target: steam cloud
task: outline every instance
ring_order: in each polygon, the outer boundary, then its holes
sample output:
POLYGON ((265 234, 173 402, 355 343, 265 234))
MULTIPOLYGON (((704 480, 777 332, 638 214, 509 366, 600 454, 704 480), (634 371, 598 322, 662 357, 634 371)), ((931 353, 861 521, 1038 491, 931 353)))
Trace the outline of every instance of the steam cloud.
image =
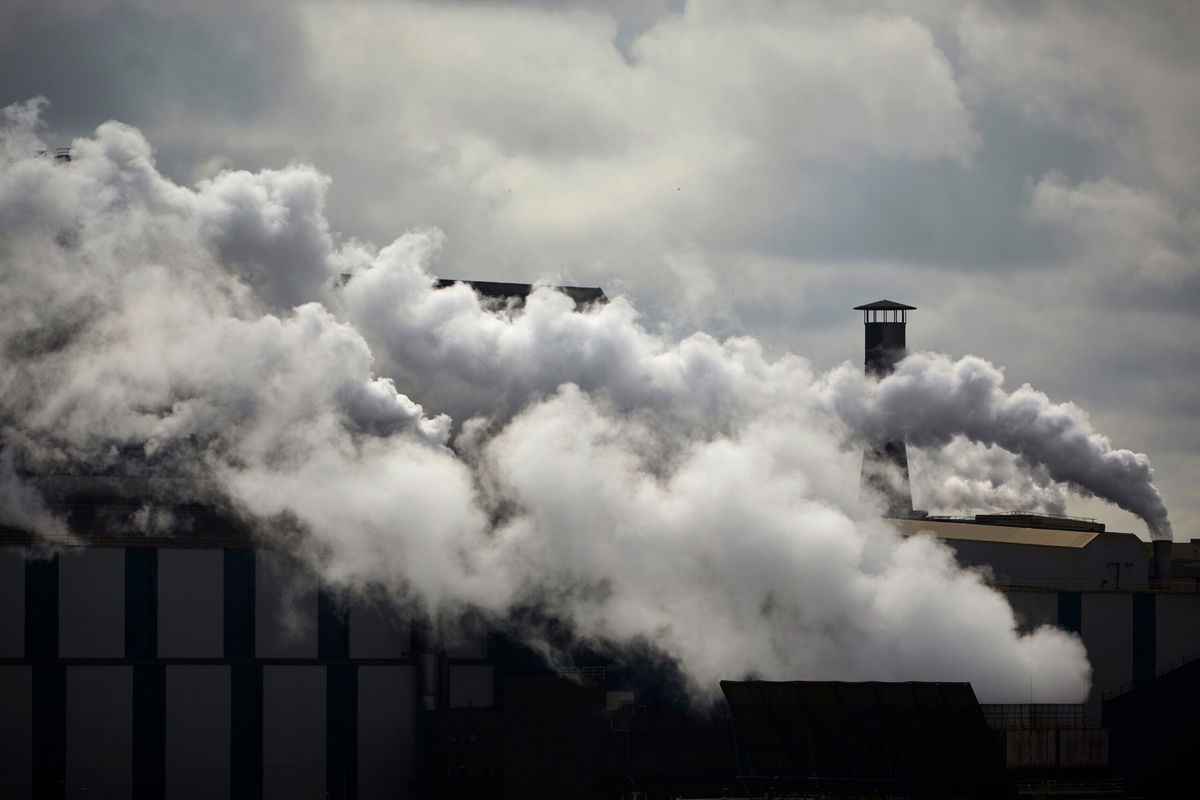
POLYGON ((1050 478, 1106 499, 1144 519, 1153 538, 1170 540, 1173 534, 1163 499, 1153 483, 1153 471, 1146 455, 1123 449, 1114 449, 1107 438, 1093 430, 1084 411, 1069 403, 1056 403, 1026 384, 1009 394, 1002 390, 1003 374, 998 368, 975 356, 953 361, 939 354, 915 353, 898 364, 895 372, 876 384, 844 370, 834 377, 833 404, 840 416, 872 441, 905 440, 917 447, 943 447, 959 436, 986 445, 996 445, 1023 458, 1030 465, 1044 468, 1050 478))
POLYGON ((1079 638, 1049 626, 1020 634, 1009 605, 931 536, 902 537, 859 501, 857 441, 903 434, 920 447, 939 448, 963 437, 1013 450, 1037 473, 1100 495, 1142 514, 1160 536, 1168 525, 1144 456, 1110 448, 1078 412, 1025 387, 1005 395, 998 370, 977 359, 914 355, 890 378, 874 384, 849 364, 822 375, 796 355, 769 360, 751 338, 717 341, 701 332, 674 342, 647 333, 624 298, 579 314, 565 295, 539 288, 519 313, 485 308, 466 285, 435 291, 429 268, 441 241, 437 231, 411 231, 384 248, 334 239, 324 218, 325 177, 309 166, 222 174, 188 189, 157 173, 151 148, 136 129, 111 121, 72 145, 71 163, 36 157, 39 99, 5 109, 0 180, 0 468, 0 522, 63 535, 22 474, 60 470, 163 474, 224 498, 271 537, 282 520, 302 532, 289 545, 326 579, 353 591, 380 591, 439 615, 477 608, 501 623, 515 606, 537 605, 598 647, 654 646, 678 661, 696 692, 713 692, 718 679, 751 675, 780 679, 969 680, 987 701, 1025 699, 1072 702, 1085 695, 1091 673, 1079 638))
POLYGON ((1000 448, 972 442, 958 435, 943 447, 923 449, 909 448, 910 480, 914 497, 919 497, 922 508, 938 514, 960 514, 966 509, 995 512, 1011 511, 1018 509, 1060 515, 1067 511, 1068 491, 1064 485, 1053 481, 1045 468, 1039 465, 1031 466, 1018 456, 1000 448))

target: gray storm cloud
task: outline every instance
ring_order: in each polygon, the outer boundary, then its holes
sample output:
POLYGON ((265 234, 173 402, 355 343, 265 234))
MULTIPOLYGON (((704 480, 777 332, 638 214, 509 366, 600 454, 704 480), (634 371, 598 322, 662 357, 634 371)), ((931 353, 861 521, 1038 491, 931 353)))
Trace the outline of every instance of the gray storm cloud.
POLYGON ((1025 388, 1004 394, 998 370, 979 360, 914 355, 884 382, 870 383, 848 365, 823 375, 797 355, 769 359, 752 338, 715 339, 700 332, 676 341, 649 333, 624 298, 577 314, 568 298, 548 288, 537 290, 521 312, 487 309, 465 285, 435 291, 430 268, 442 240, 436 231, 411 231, 384 248, 336 239, 324 219, 325 176, 304 164, 260 173, 226 172, 187 189, 158 174, 150 145, 136 129, 112 122, 74 143, 69 164, 35 156, 38 102, 5 108, 0 191, 0 449, 0 520, 49 534, 56 523, 23 476, 56 470, 167 474, 222 497, 271 537, 286 518, 289 546, 332 583, 449 615, 474 607, 501 621, 511 609, 536 604, 593 644, 613 648, 650 642, 677 661, 698 694, 728 677, 969 680, 983 699, 1027 699, 1032 679, 1037 700, 1075 702, 1086 694, 1091 670, 1078 637, 1048 626, 1022 634, 1006 601, 931 536, 902 537, 860 501, 854 442, 902 432, 917 446, 967 459, 954 441, 991 442, 1022 457, 967 476, 998 475, 1027 463, 1035 480, 1010 484, 1014 496, 1061 481, 1144 513, 1158 534, 1166 523, 1144 456, 1111 449, 1079 412, 1025 388))

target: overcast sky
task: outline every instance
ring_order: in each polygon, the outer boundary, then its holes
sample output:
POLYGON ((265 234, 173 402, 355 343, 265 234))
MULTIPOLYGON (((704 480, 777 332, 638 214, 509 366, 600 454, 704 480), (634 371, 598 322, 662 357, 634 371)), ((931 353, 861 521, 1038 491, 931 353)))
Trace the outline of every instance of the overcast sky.
MULTIPOLYGON (((862 356, 861 319, 849 307, 885 297, 915 305, 908 331, 911 348, 979 355, 1005 367, 1010 390, 1024 382, 1085 409, 1114 445, 1149 454, 1181 540, 1200 535, 1200 319, 1200 3, 1087 3, 505 2, 28 2, 8 0, 0 14, 0 105, 45 95, 48 142, 65 146, 110 118, 136 125, 155 146, 161 171, 186 185, 222 171, 311 163, 331 178, 326 211, 336 236, 386 244, 407 230, 435 225, 447 234, 435 271, 448 277, 530 281, 545 276, 629 296, 653 329, 755 334, 771 352, 794 351, 825 367, 862 356)), ((1081 499, 1069 509, 1145 535, 1133 516, 1081 499)))

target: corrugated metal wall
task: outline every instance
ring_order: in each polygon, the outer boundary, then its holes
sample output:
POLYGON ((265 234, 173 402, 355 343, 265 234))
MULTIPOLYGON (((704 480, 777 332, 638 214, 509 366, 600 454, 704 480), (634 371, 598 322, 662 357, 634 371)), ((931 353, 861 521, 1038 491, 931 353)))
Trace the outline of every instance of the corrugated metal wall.
MULTIPOLYGON (((24 547, 0 547, 0 797, 304 798, 390 798, 410 794, 416 773, 416 679, 409 624, 384 603, 344 602, 281 555, 265 551, 170 548, 65 548, 55 554, 24 547)), ((458 704, 489 705, 494 695, 492 667, 476 662, 487 654, 480 636, 452 652, 446 695, 458 704)))
MULTIPOLYGON (((1093 685, 1086 702, 1087 711, 1098 718, 1102 692, 1127 684, 1132 680, 1184 658, 1200 654, 1200 594, 1182 594, 1114 591, 1058 591, 1010 590, 1005 593, 1017 615, 1020 628, 1026 632, 1040 624, 1052 624, 1080 634, 1093 667, 1093 685)), ((1033 686, 1034 702, 1045 702, 1048 698, 1038 697, 1033 686)))
MULTIPOLYGON (((418 773, 417 671, 410 624, 385 603, 346 599, 324 589, 281 554, 244 549, 130 548, 65 548, 57 553, 13 546, 0 548, 0 797, 392 797, 410 790, 418 773)), ((1089 708, 1098 713, 1100 692, 1131 680, 1150 665, 1164 666, 1200 650, 1200 595, 1061 591, 1012 591, 1009 596, 1024 628, 1050 622, 1081 632, 1097 677, 1089 708)), ((486 658, 485 630, 467 623, 445 639, 448 659, 442 702, 450 709, 493 705, 496 675, 486 658)), ((1090 742, 1057 751, 1057 759, 1085 759, 1090 742)))

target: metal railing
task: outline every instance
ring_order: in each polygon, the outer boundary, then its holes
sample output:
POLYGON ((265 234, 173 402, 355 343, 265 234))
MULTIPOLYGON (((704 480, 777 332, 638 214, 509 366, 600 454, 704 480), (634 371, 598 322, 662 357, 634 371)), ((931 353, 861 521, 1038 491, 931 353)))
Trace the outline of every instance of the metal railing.
POLYGON ((980 704, 981 709, 990 727, 999 730, 1047 729, 1064 728, 1088 728, 1099 727, 1100 721, 1096 715, 1087 713, 1084 706, 1077 704, 980 704))
POLYGON ((1125 780, 1121 778, 1096 778, 1087 780, 1073 779, 1022 779, 1014 782, 1018 797, 1049 798, 1077 797, 1090 798, 1109 796, 1120 798, 1127 797, 1125 780))
POLYGON ((1183 578, 1164 580, 1123 580, 1119 584, 1112 580, 1096 581, 1075 581, 1051 579, 1000 579, 994 578, 987 581, 988 585, 1001 591, 1018 590, 1043 591, 1116 592, 1144 592, 1170 594, 1193 594, 1200 593, 1200 578, 1183 578))

